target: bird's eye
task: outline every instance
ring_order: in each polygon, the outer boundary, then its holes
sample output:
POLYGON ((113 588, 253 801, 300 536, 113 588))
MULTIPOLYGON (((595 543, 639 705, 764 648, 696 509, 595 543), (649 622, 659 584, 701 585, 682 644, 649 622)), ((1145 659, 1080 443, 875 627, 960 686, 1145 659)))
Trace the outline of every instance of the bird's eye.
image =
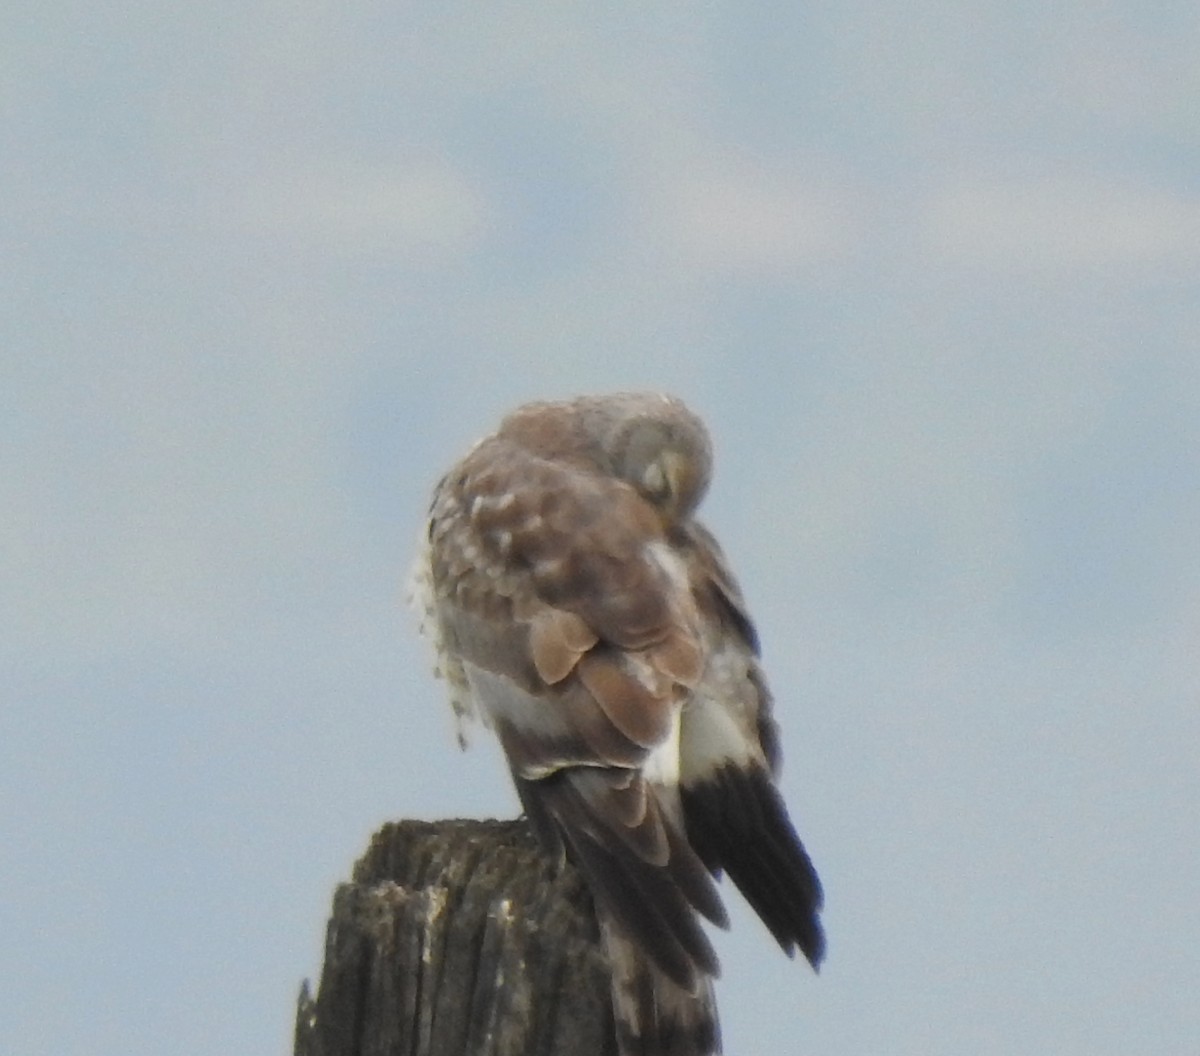
POLYGON ((648 464, 642 474, 641 483, 643 492, 649 497, 657 499, 665 498, 669 490, 668 481, 662 465, 660 461, 656 460, 648 464))

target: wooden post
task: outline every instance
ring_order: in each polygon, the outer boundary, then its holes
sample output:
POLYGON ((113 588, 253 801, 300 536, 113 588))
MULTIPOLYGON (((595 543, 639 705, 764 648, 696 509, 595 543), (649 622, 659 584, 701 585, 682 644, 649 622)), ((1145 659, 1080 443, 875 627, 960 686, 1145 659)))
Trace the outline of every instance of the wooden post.
POLYGON ((408 821, 383 826, 353 870, 352 882, 340 885, 335 893, 319 990, 314 1000, 306 980, 300 992, 295 1034, 294 1056, 614 1056, 615 1046, 608 969, 601 952, 591 897, 573 867, 546 859, 525 822, 456 820, 431 823, 408 821))

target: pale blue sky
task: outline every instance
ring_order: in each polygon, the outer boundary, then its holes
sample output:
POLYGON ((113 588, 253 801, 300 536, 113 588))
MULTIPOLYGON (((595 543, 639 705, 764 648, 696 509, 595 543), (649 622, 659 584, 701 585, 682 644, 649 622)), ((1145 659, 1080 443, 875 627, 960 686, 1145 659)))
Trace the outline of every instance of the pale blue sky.
POLYGON ((1196 1056, 1200 1043, 1200 18, 1194 3, 730 4, 47 4, 6 12, 0 37, 0 561, 0 1023, 14 1054, 287 1054, 298 982, 318 973, 330 897, 375 828, 387 819, 516 813, 499 752, 484 736, 462 756, 402 588, 430 485, 469 443, 521 400, 644 385, 678 392, 708 419, 717 445, 717 478, 705 513, 734 561, 759 622, 784 734, 786 792, 828 889, 829 961, 819 980, 783 957, 733 893, 720 999, 729 1054, 1196 1056))

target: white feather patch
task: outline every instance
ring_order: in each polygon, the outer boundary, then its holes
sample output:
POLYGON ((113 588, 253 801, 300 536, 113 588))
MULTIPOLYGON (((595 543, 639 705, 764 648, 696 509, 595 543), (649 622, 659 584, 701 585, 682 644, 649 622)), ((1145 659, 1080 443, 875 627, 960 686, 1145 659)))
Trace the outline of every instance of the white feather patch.
POLYGON ((450 702, 455 718, 456 735, 461 747, 465 747, 468 742, 468 727, 480 718, 462 666, 446 648, 437 611, 436 595, 432 580, 431 556, 427 529, 423 529, 419 539, 417 556, 412 565, 407 585, 407 601, 417 614, 419 631, 432 645, 434 652, 434 675, 447 683, 450 702))
POLYGON ((655 786, 674 789, 680 781, 680 714, 677 709, 673 714, 671 731, 665 739, 649 751, 641 768, 644 777, 655 786))
POLYGON ((686 785, 707 778, 719 767, 726 764, 747 765, 753 762, 765 765, 756 730, 758 701, 756 691, 747 676, 748 659, 742 647, 726 644, 709 656, 703 679, 685 705, 680 735, 681 779, 686 785))

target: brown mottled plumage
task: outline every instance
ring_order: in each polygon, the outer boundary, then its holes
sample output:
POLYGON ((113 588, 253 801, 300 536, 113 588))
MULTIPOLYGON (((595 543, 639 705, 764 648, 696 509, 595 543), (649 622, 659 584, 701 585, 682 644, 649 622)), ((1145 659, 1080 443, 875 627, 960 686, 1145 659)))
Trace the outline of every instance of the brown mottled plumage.
POLYGON ((703 1056, 721 1051, 711 984, 719 965, 699 918, 727 926, 714 878, 727 871, 788 955, 798 947, 815 967, 823 955, 820 884, 774 783, 779 756, 769 694, 757 660, 758 638, 716 541, 692 516, 708 486, 713 457, 705 427, 679 400, 657 394, 627 393, 521 406, 438 483, 431 508, 427 549, 418 562, 415 586, 459 717, 481 712, 503 745, 522 803, 547 849, 570 856, 590 882, 613 967, 615 1015, 621 1056, 703 1056))

